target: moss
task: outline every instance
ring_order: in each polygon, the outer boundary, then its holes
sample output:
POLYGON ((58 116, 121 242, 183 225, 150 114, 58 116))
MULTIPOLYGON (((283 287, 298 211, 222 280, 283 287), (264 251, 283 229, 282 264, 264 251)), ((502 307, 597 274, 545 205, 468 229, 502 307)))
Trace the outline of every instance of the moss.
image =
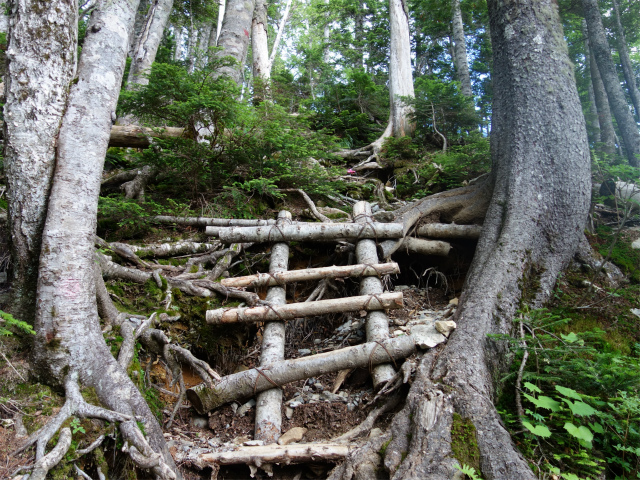
POLYGON ((391 437, 390 439, 383 443, 383 444, 380 449, 379 453, 382 458, 384 458, 386 453, 386 450, 391 442, 393 438, 391 437))
POLYGON ((478 447, 475 427, 470 419, 465 419, 455 412, 453 415, 453 423, 451 429, 451 443, 452 453, 455 459, 462 465, 466 464, 480 471, 480 456, 478 447))

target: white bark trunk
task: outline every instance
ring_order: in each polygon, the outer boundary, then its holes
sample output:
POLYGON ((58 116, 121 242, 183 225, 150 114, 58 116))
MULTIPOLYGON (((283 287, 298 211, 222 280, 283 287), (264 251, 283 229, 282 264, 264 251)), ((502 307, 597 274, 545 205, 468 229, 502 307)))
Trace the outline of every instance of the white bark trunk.
POLYGON ((454 62, 457 78, 461 85, 461 91, 465 96, 472 97, 472 91, 467 56, 465 35, 460 5, 460 0, 452 0, 452 19, 453 41, 454 62))
POLYGON ((254 8, 254 0, 231 0, 226 7, 225 13, 217 45, 223 49, 215 54, 217 58, 231 57, 236 62, 235 65, 222 67, 218 69, 219 74, 228 76, 240 86, 242 86, 242 71, 248 48, 252 21, 254 8))
POLYGON ((383 258, 388 258, 396 251, 404 251, 423 255, 446 256, 448 255, 451 248, 450 244, 446 242, 434 240, 428 240, 411 237, 406 237, 399 242, 387 241, 380 243, 383 258))
POLYGON ((72 3, 47 2, 43 4, 34 0, 17 0, 12 3, 12 25, 9 33, 7 50, 6 103, 4 107, 5 169, 8 186, 8 210, 11 235, 14 280, 12 290, 14 307, 12 312, 19 318, 32 323, 35 313, 35 296, 42 231, 45 221, 48 195, 51 185, 55 161, 56 145, 61 119, 65 111, 68 87, 75 74, 77 45, 77 29, 68 27, 77 24, 77 10, 72 3))
MULTIPOLYGON (((206 311, 206 321, 211 324, 234 323, 240 322, 245 323, 254 323, 266 321, 289 320, 297 318, 321 315, 332 313, 339 313, 364 310, 372 311, 403 308, 403 297, 401 291, 391 293, 374 293, 357 296, 303 303, 296 303, 283 305, 263 306, 248 308, 237 308, 210 310, 206 311)), ((384 335, 380 334, 374 338, 385 339, 384 335)), ((388 324, 385 325, 388 336, 388 324)), ((371 280, 376 277, 367 277, 371 280)), ((377 341, 373 339, 369 341, 377 341)))
POLYGON ((432 238, 454 238, 477 239, 480 235, 482 227, 478 225, 438 224, 426 224, 419 227, 416 231, 417 235, 432 238))
MULTIPOLYGON (((256 399, 255 433, 254 438, 269 443, 275 443, 281 435, 282 417, 282 388, 273 388, 259 394, 256 399)), ((265 324, 263 336, 260 366, 265 367, 280 361, 284 360, 285 346, 285 323, 281 321, 272 321, 265 324)), ((288 271, 289 247, 287 243, 277 243, 272 247, 269 272, 272 276, 288 271)), ((273 305, 280 306, 286 305, 286 289, 281 286, 271 286, 268 291, 266 300, 273 305)), ((282 227, 291 221, 291 213, 283 210, 279 215, 277 225, 282 227)))
MULTIPOLYGON (((386 314, 382 311, 372 311, 367 315, 366 322, 366 337, 368 342, 381 342, 386 341, 389 337, 389 320, 386 314)), ((379 263, 376 244, 374 240, 368 239, 363 239, 358 242, 356 246, 356 255, 358 263, 363 264, 374 264, 379 263)), ((382 283, 378 277, 366 277, 361 280, 360 285, 360 294, 365 296, 370 295, 375 295, 376 299, 384 296, 382 283)), ((391 364, 383 364, 374 368, 372 372, 372 376, 374 388, 377 388, 391 379, 395 373, 391 364)), ((357 202, 353 208, 353 214, 355 221, 359 224, 366 224, 372 221, 371 205, 367 202, 357 202)))
POLYGON ((217 47, 219 40, 220 34, 222 30, 222 27, 225 14, 226 6, 226 1, 224 0, 219 0, 219 9, 217 23, 215 39, 215 44, 217 47))
POLYGON ((152 472, 162 478, 175 478, 173 460, 166 446, 162 432, 141 394, 113 357, 102 336, 97 310, 94 271, 94 240, 98 197, 102 170, 111 128, 111 112, 115 110, 124 70, 130 33, 139 1, 120 1, 102 0, 89 23, 78 70, 78 80, 71 85, 57 145, 56 169, 44 228, 37 294, 36 334, 33 351, 34 370, 51 383, 60 382, 70 374, 78 373, 81 384, 94 388, 98 397, 105 407, 127 415, 134 415, 143 417, 151 448, 142 438, 138 428, 127 421, 119 426, 128 443, 140 449, 139 455, 150 460, 154 453, 151 447, 162 455, 152 472))
POLYGON ((269 73, 271 72, 278 50, 283 34, 285 28, 288 20, 292 3, 292 0, 287 0, 285 8, 277 34, 273 45, 271 54, 269 58, 269 73))
POLYGON ((204 464, 211 463, 221 465, 234 465, 241 464, 254 465, 270 463, 275 463, 288 465, 290 464, 320 462, 336 462, 347 456, 355 447, 338 444, 316 444, 279 445, 240 447, 232 451, 207 453, 200 455, 199 460, 204 464))
POLYGON ((253 62, 254 89, 258 88, 258 100, 263 100, 265 96, 261 93, 265 90, 270 77, 270 71, 268 45, 267 22, 267 6, 265 0, 256 0, 252 22, 251 39, 253 62))
POLYGON ((175 224, 189 226, 198 226, 202 227, 213 226, 225 227, 234 226, 252 226, 275 225, 276 221, 274 220, 236 219, 212 218, 208 217, 187 217, 165 216, 155 216, 150 219, 158 223, 169 224, 175 224))
MULTIPOLYGON (((232 227, 219 231, 219 240, 225 243, 234 243, 288 241, 304 241, 342 239, 353 240, 365 238, 378 239, 401 238, 403 229, 402 225, 394 223, 370 223, 365 226, 354 224, 319 224, 315 223, 303 224, 298 224, 282 227, 271 226, 259 227, 232 227)), ((215 227, 206 229, 207 234, 214 231, 215 227)))
POLYGON ((274 384, 281 385, 322 374, 336 372, 341 370, 374 365, 407 357, 416 351, 415 342, 411 336, 400 336, 381 343, 366 343, 358 346, 348 347, 334 351, 280 362, 264 369, 252 369, 226 376, 222 380, 210 387, 205 384, 201 384, 187 390, 187 397, 192 405, 199 413, 203 414, 228 402, 248 397, 262 391, 273 388, 274 384))
POLYGON ((221 282, 224 286, 241 288, 244 287, 249 287, 253 288, 265 286, 282 285, 289 283, 317 280, 325 278, 339 278, 369 276, 380 276, 401 273, 397 263, 392 262, 390 263, 380 263, 372 265, 366 265, 334 266, 290 271, 274 274, 270 273, 268 274, 262 273, 248 276, 223 279, 221 282))
POLYGON ((136 85, 148 85, 148 80, 147 76, 155 58, 173 7, 173 0, 154 0, 151 4, 148 12, 145 24, 134 48, 128 79, 127 88, 131 89, 136 85))
POLYGON ((404 0, 389 0, 390 28, 390 42, 389 86, 391 110, 392 136, 397 137, 412 135, 415 126, 410 117, 413 113, 413 109, 402 101, 400 97, 414 97, 414 89, 412 75, 410 30, 407 6, 404 0))

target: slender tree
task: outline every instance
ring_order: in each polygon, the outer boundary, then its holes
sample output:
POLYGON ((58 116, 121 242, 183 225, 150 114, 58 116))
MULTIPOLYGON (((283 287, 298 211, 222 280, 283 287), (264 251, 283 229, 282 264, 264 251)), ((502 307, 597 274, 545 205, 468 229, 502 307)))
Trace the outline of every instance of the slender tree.
POLYGON ((254 0, 230 0, 226 6, 225 13, 218 41, 218 45, 222 49, 215 55, 219 58, 229 57, 234 60, 234 64, 221 67, 218 72, 229 77, 239 85, 242 85, 242 71, 248 49, 255 2, 254 0))
POLYGON ((615 14, 617 34, 618 51, 625 79, 634 108, 636 119, 640 122, 640 92, 636 83, 636 76, 633 69, 629 55, 628 47, 624 31, 621 20, 620 10, 618 0, 613 0, 613 3, 615 14))
POLYGON ((457 79, 460 83, 462 93, 467 96, 472 96, 471 81, 470 79, 465 36, 460 5, 460 0, 452 0, 452 20, 453 42, 453 56, 457 79))
MULTIPOLYGON (((458 326, 443 351, 430 351, 422 358, 404 408, 395 416, 389 431, 354 452, 344 464, 333 472, 331 479, 373 478, 382 466, 388 470, 392 479, 428 478, 434 480, 454 479, 456 462, 451 450, 453 413, 473 424, 479 452, 482 478, 495 480, 536 478, 514 445, 495 408, 496 392, 494 383, 504 365, 506 345, 487 338, 487 334, 504 334, 510 331, 516 310, 524 304, 539 308, 549 298, 558 274, 569 262, 582 236, 588 210, 590 186, 589 151, 583 115, 555 1, 551 0, 488 0, 494 64, 494 100, 491 141, 493 168, 486 183, 426 199, 420 206, 422 212, 438 212, 454 222, 470 217, 489 194, 490 201, 480 240, 464 287, 456 317, 458 326), (522 285, 527 285, 527 297, 523 298, 522 285)), ((411 216, 408 211, 401 214, 406 223, 411 216)))
POLYGON ((585 19, 587 23, 590 45, 607 94, 608 100, 622 138, 628 160, 632 166, 640 166, 640 133, 628 105, 617 74, 606 36, 597 0, 582 0, 582 6, 585 19))

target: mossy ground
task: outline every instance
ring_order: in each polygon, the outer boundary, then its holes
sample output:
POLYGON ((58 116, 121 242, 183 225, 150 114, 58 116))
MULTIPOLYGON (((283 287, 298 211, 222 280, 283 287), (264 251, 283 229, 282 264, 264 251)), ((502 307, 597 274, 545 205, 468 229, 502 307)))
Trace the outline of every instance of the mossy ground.
POLYGON ((467 465, 476 469, 476 471, 480 471, 480 455, 476 435, 476 430, 471 420, 462 417, 457 413, 453 413, 453 421, 451 429, 451 447, 453 456, 458 461, 460 465, 467 465))

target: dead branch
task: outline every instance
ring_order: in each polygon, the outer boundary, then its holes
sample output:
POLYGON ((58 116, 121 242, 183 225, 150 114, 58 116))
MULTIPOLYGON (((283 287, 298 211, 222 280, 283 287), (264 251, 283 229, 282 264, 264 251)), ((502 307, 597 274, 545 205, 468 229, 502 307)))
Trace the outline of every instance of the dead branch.
POLYGON ((381 242, 380 246, 383 258, 389 258, 395 251, 403 250, 409 253, 415 253, 423 255, 446 256, 449 254, 451 247, 450 243, 436 240, 426 240, 413 237, 406 237, 399 241, 394 241, 392 240, 381 242))
POLYGON ((215 226, 225 227, 236 226, 254 226, 275 225, 276 221, 270 219, 266 220, 252 219, 232 219, 201 217, 189 217, 167 216, 155 216, 150 219, 157 223, 182 225, 185 226, 196 226, 200 227, 215 226))
POLYGON ((468 225, 446 224, 433 223, 423 225, 417 228, 416 233, 419 236, 434 238, 454 238, 475 239, 479 238, 482 227, 479 225, 468 225))
POLYGON ((259 446, 239 447, 232 451, 208 453, 200 455, 200 460, 204 463, 214 463, 223 465, 242 464, 251 464, 259 467, 266 463, 288 464, 319 462, 335 462, 343 459, 353 448, 347 445, 314 443, 312 444, 270 445, 259 446))
POLYGON ((156 128, 149 128, 132 125, 122 126, 115 125, 111 127, 111 133, 109 141, 109 147, 140 148, 146 148, 151 145, 153 138, 167 139, 168 138, 179 138, 184 136, 185 129, 173 127, 165 127, 160 129, 156 128))
POLYGON ((351 443, 356 438, 362 435, 368 434, 371 430, 376 421, 380 416, 396 407, 405 396, 397 394, 387 398, 386 402, 381 406, 371 411, 363 422, 347 432, 333 440, 335 443, 351 443))
POLYGON ((332 223, 332 221, 327 217, 319 212, 315 204, 307 194, 301 189, 290 188, 286 189, 281 189, 278 191, 287 193, 290 192, 295 192, 300 194, 303 198, 309 207, 314 216, 321 222, 332 223))

